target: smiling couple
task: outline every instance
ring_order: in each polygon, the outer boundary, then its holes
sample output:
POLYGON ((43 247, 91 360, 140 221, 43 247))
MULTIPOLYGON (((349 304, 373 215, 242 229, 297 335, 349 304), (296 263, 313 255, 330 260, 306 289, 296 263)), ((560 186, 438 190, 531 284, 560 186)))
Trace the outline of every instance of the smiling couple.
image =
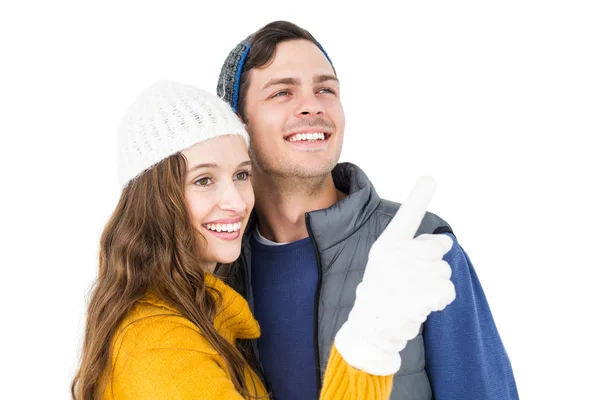
POLYGON ((273 21, 234 47, 223 66, 215 95, 183 83, 161 80, 144 90, 127 111, 118 130, 118 155, 121 198, 101 237, 98 278, 89 303, 81 364, 72 386, 73 399, 441 399, 518 399, 510 363, 473 267, 447 222, 425 210, 436 188, 432 178, 421 178, 403 205, 380 198, 363 171, 353 163, 338 163, 342 147, 345 119, 336 72, 326 52, 309 32, 289 22, 273 21))

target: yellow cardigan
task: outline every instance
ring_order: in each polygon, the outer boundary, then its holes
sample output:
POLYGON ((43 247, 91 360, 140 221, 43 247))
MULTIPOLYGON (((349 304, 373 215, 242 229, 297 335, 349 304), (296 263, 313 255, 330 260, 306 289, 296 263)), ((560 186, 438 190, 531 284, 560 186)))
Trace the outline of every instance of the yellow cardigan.
MULTIPOLYGON (((150 292, 138 302, 120 325, 112 341, 111 359, 107 377, 108 381, 102 396, 103 400, 145 399, 242 399, 235 389, 222 358, 204 337, 193 323, 182 316, 173 306, 150 292)), ((320 399, 388 399, 391 393, 393 376, 375 376, 356 369, 346 363, 333 345, 325 374, 320 399)), ((233 289, 212 275, 206 273, 206 284, 220 291, 223 298, 222 308, 215 318, 214 325, 221 335, 233 344, 236 339, 248 339, 260 337, 259 325, 252 315, 246 300, 233 289)), ((260 380, 248 367, 246 375, 249 387, 253 391, 252 378, 256 385, 254 394, 267 399, 267 393, 260 380)))

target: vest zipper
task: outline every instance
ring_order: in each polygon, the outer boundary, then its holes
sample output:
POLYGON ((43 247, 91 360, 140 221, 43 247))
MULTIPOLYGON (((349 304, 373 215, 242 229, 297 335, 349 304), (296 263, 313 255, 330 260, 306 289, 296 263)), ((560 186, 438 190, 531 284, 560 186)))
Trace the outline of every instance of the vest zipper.
POLYGON ((313 334, 316 368, 316 373, 317 393, 320 393, 322 384, 320 362, 318 338, 318 329, 319 307, 320 294, 322 281, 322 268, 321 259, 317 244, 314 238, 311 227, 309 213, 305 213, 305 219, 307 230, 313 246, 317 263, 318 273, 318 279, 314 305, 314 329, 313 334))

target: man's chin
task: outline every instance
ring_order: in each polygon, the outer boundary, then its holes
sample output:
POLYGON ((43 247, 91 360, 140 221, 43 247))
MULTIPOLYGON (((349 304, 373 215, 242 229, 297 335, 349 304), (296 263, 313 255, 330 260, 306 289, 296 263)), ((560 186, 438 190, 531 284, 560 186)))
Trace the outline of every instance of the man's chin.
MULTIPOLYGON (((305 153, 304 156, 298 156, 298 154, 291 154, 278 159, 264 157, 260 163, 255 156, 253 161, 261 175, 278 179, 295 178, 299 178, 312 179, 326 176, 330 174, 337 164, 339 157, 333 157, 330 155, 327 157, 316 157, 316 154, 305 153)), ((255 176, 260 175, 257 170, 255 176)))
POLYGON ((290 165, 286 165, 286 168, 284 170, 280 170, 275 173, 283 177, 288 178, 292 178, 313 179, 328 176, 336 165, 335 163, 329 163, 317 165, 313 164, 299 163, 301 164, 290 165))
POLYGON ((305 163, 300 163, 298 166, 298 170, 300 170, 302 175, 304 175, 307 177, 315 177, 324 176, 330 174, 338 162, 335 160, 322 160, 321 162, 305 163))

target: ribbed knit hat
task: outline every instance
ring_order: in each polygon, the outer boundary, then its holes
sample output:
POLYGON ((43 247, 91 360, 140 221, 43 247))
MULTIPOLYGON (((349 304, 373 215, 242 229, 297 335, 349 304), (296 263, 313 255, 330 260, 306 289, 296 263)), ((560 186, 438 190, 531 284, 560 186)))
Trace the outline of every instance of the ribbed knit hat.
MULTIPOLYGON (((254 33, 242 41, 230 52, 222 66, 217 86, 217 95, 230 104, 234 112, 238 112, 238 102, 240 86, 240 80, 245 62, 250 51, 251 43, 254 33)), ((333 65, 330 58, 321 45, 316 43, 331 64, 333 65)))
POLYGON ((238 100, 240 85, 240 79, 243 67, 250 50, 251 35, 239 43, 228 55, 222 67, 219 78, 217 88, 217 95, 220 97, 230 105, 234 112, 237 112, 238 108, 238 100))
POLYGON ((160 80, 143 91, 129 108, 122 120, 118 130, 118 176, 119 182, 123 188, 134 178, 166 158, 199 142, 223 135, 241 135, 248 146, 249 137, 242 123, 232 111, 229 105, 216 96, 193 86, 168 80, 160 80))

